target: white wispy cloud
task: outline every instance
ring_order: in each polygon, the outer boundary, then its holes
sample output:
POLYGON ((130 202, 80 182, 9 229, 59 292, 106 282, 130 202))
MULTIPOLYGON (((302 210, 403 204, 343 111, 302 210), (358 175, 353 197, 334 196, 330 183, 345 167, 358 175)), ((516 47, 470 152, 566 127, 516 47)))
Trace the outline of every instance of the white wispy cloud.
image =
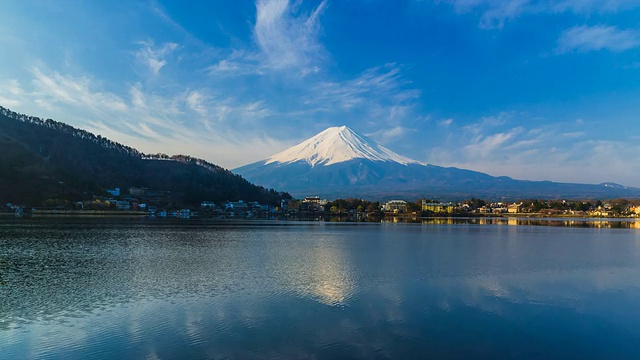
POLYGON ((446 119, 444 119, 438 122, 439 125, 445 127, 447 127, 451 125, 454 121, 454 119, 450 118, 446 119))
POLYGON ((518 112, 505 112, 479 119, 474 123, 464 126, 451 125, 447 141, 428 149, 426 161, 435 164, 470 169, 501 176, 509 176, 517 179, 599 183, 614 180, 626 185, 638 185, 634 172, 640 171, 640 165, 626 160, 633 157, 634 152, 640 151, 640 145, 629 139, 609 140, 598 138, 598 134, 586 133, 584 121, 575 121, 538 124, 530 119, 530 115, 518 112))
POLYGON ((0 104, 6 104, 3 106, 14 107, 20 105, 20 98, 24 92, 21 87, 19 81, 16 79, 7 79, 0 82, 0 104))
POLYGON ((507 21, 515 19, 525 13, 540 11, 539 6, 531 0, 451 0, 445 1, 452 4, 456 12, 461 13, 478 12, 480 15, 479 27, 486 29, 499 29, 503 27, 507 21))
POLYGON ((527 0, 513 0, 511 1, 501 1, 493 2, 485 11, 480 20, 480 27, 488 29, 501 28, 504 26, 505 22, 513 19, 528 11, 531 11, 531 3, 527 0))
POLYGON ((204 103, 206 99, 205 95, 200 91, 191 91, 187 96, 186 101, 190 109, 196 112, 201 116, 206 117, 208 114, 208 110, 204 103))
POLYGON ((504 124, 510 119, 514 117, 518 113, 512 112, 501 112, 497 114, 490 116, 485 116, 481 117, 478 121, 467 124, 462 127, 462 130, 471 135, 475 137, 480 136, 483 134, 493 131, 492 129, 504 124))
POLYGON ((386 128, 381 129, 376 132, 372 133, 366 133, 367 136, 374 139, 379 142, 385 144, 394 143, 404 137, 408 134, 416 131, 415 129, 399 126, 394 127, 386 128))
POLYGON ((551 2, 550 7, 553 11, 560 12, 569 11, 577 13, 588 14, 596 12, 601 13, 613 13, 634 8, 640 6, 640 0, 566 0, 562 1, 551 2))
POLYGON ((214 77, 237 77, 251 75, 260 75, 265 74, 264 57, 260 55, 260 54, 249 49, 233 49, 227 56, 221 59, 217 60, 214 64, 209 66, 205 69, 208 74, 214 77))
POLYGON ((395 64, 388 64, 384 66, 371 68, 366 70, 355 78, 341 81, 321 81, 314 85, 307 98, 304 104, 319 106, 325 106, 329 109, 335 109, 336 106, 345 109, 349 109, 365 102, 372 97, 384 98, 399 103, 415 100, 420 96, 420 92, 415 89, 408 89, 404 87, 410 83, 401 75, 401 69, 395 64))
POLYGON ((133 84, 123 96, 105 90, 100 82, 88 76, 76 76, 34 67, 30 71, 33 80, 24 86, 13 80, 3 82, 8 85, 0 87, 0 100, 3 106, 11 106, 14 110, 31 109, 26 113, 43 116, 71 124, 134 147, 144 152, 184 153, 207 159, 222 166, 233 167, 255 160, 255 154, 275 153, 283 145, 258 129, 253 131, 239 130, 228 124, 243 126, 272 114, 266 103, 258 101, 245 102, 230 97, 218 98, 203 89, 193 90, 187 88, 168 94, 159 94, 147 89, 140 83, 133 84), (2 101, 5 94, 13 96, 13 101, 2 101))
POLYGON ((614 26, 597 25, 599 26, 580 26, 574 27, 563 32, 557 42, 557 51, 561 53, 572 52, 584 52, 604 50, 608 50, 616 52, 632 49, 640 46, 640 31, 634 30, 621 30, 614 26))
POLYGON ((237 48, 227 52, 226 56, 218 59, 205 70, 214 77, 234 77, 252 75, 263 75, 275 73, 285 74, 290 71, 297 76, 303 76, 318 73, 329 56, 319 39, 321 31, 320 18, 327 6, 327 1, 323 1, 309 12, 302 12, 301 1, 277 0, 257 0, 255 4, 256 8, 256 21, 253 27, 253 44, 244 48, 237 48))
POLYGON ((164 43, 156 46, 154 41, 143 41, 138 43, 141 47, 135 54, 135 58, 141 63, 148 68, 153 75, 158 75, 162 68, 168 64, 166 58, 179 47, 177 43, 171 42, 164 43))
POLYGON ((581 15, 589 15, 593 13, 614 13, 640 7, 640 0, 449 0, 445 2, 452 4, 457 13, 462 13, 477 12, 480 16, 479 27, 486 29, 501 29, 507 22, 528 14, 555 14, 568 12, 581 15))
POLYGON ((53 101, 75 106, 81 106, 86 108, 95 110, 102 109, 108 109, 118 111, 127 111, 129 106, 119 97, 113 94, 99 91, 94 91, 91 87, 92 80, 88 77, 84 76, 76 77, 63 75, 57 72, 53 72, 50 74, 45 74, 36 66, 31 69, 32 79, 32 84, 35 90, 35 95, 44 98, 48 98, 53 101))
POLYGON ((320 29, 319 17, 326 7, 326 0, 322 2, 308 14, 299 13, 300 4, 292 3, 288 0, 257 0, 256 4, 257 14, 256 22, 253 31, 256 42, 266 59, 265 65, 273 69, 295 69, 300 71, 304 74, 318 71, 319 58, 323 56, 325 50, 318 40, 320 29))
POLYGON ((489 135, 479 135, 473 138, 472 142, 464 147, 464 151, 466 152, 468 158, 485 158, 490 156, 494 156, 497 152, 501 151, 507 148, 508 142, 516 137, 520 133, 524 130, 521 128, 515 128, 504 132, 500 132, 489 135))

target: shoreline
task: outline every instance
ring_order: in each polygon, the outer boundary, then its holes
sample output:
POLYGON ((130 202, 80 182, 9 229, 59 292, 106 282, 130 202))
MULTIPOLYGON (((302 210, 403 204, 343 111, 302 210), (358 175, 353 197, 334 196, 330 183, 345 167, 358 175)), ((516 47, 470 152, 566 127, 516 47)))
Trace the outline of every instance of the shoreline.
POLYGON ((148 212, 138 211, 101 210, 39 210, 35 209, 29 214, 25 214, 25 217, 36 218, 49 218, 70 217, 74 218, 111 217, 120 217, 124 218, 137 217, 145 217, 149 216, 148 212))

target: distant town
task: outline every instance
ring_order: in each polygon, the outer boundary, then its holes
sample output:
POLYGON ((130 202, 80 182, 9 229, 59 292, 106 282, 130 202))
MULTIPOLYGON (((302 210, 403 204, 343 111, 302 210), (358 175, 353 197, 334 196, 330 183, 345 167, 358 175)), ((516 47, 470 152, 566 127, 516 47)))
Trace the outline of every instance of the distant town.
POLYGON ((283 199, 277 206, 242 200, 218 202, 203 199, 198 208, 177 208, 170 203, 172 196, 169 192, 134 187, 124 190, 119 188, 105 189, 105 195, 93 196, 93 200, 75 201, 49 199, 39 207, 28 207, 13 203, 0 204, 0 216, 28 217, 93 216, 99 217, 118 216, 191 219, 189 218, 248 219, 296 219, 319 220, 327 218, 336 218, 348 221, 378 220, 387 217, 499 217, 503 216, 550 217, 564 217, 631 218, 640 216, 640 200, 616 199, 604 201, 600 200, 549 200, 525 199, 514 202, 499 201, 495 202, 474 198, 458 202, 443 202, 427 199, 412 201, 400 199, 381 202, 352 198, 329 201, 318 196, 308 196, 303 199, 283 199))

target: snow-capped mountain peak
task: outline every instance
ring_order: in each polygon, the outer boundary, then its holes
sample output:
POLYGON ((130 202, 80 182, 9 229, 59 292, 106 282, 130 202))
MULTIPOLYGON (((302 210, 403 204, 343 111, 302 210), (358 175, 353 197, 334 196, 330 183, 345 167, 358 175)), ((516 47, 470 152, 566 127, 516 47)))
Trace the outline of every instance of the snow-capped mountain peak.
POLYGON ((306 162, 312 166, 321 165, 326 166, 343 162, 355 159, 367 159, 373 161, 396 162, 404 165, 413 164, 425 165, 420 162, 400 155, 376 143, 370 139, 357 133, 346 126, 330 127, 309 139, 301 143, 272 156, 265 160, 265 164, 276 163, 291 163, 301 161, 306 162))

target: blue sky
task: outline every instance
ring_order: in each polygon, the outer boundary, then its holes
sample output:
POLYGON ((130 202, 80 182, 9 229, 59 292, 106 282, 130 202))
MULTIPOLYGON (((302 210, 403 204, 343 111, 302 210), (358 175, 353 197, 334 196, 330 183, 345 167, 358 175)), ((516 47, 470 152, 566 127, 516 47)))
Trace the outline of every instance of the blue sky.
POLYGON ((401 154, 433 164, 459 167, 522 179, 599 183, 607 180, 640 187, 640 0, 357 0, 81 1, 5 1, 0 4, 0 104, 19 112, 62 121, 148 152, 187 153, 232 168, 265 158, 332 126, 347 125, 401 154))

